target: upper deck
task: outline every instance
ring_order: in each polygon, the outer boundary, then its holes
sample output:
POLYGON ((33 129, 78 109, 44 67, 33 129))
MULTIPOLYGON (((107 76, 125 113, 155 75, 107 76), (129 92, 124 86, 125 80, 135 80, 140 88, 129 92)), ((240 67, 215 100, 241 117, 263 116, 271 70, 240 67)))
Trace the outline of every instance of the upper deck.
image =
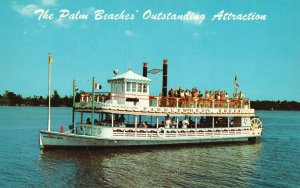
POLYGON ((207 90, 203 96, 195 87, 191 90, 183 90, 179 87, 176 91, 171 88, 169 92, 167 92, 167 60, 163 60, 163 81, 162 94, 158 96, 154 96, 150 95, 150 89, 151 79, 147 77, 147 64, 144 64, 143 71, 143 76, 135 73, 130 69, 125 73, 118 75, 118 71, 114 71, 115 76, 107 80, 108 84, 110 84, 110 92, 93 92, 81 93, 80 102, 75 104, 75 111, 94 112, 103 112, 123 114, 132 114, 149 115, 154 114, 158 116, 164 116, 167 114, 175 116, 180 116, 184 115, 195 116, 203 115, 208 116, 230 116, 254 116, 254 109, 251 109, 250 100, 245 98, 241 91, 239 95, 236 89, 234 92, 234 97, 230 98, 227 92, 218 90, 208 92, 207 90))
MULTIPOLYGON (((219 116, 227 116, 231 115, 238 116, 254 116, 254 109, 251 109, 249 99, 240 99, 232 98, 220 100, 216 99, 209 99, 192 97, 192 98, 173 97, 151 96, 145 97, 144 95, 140 95, 136 94, 134 98, 128 98, 124 97, 123 93, 103 92, 98 92, 94 94, 94 104, 95 112, 111 112, 123 114, 134 114, 149 115, 154 114, 160 116, 164 116, 168 114, 175 116, 179 116, 183 114, 187 114, 190 116, 196 115, 200 115, 213 116, 217 114, 219 116), (131 101, 132 105, 119 104, 116 98, 124 98, 124 101, 131 101), (140 98, 147 100, 148 105, 139 105, 140 98)), ((81 95, 80 102, 75 104, 75 111, 81 111, 90 112, 92 109, 92 93, 83 93, 81 95)))

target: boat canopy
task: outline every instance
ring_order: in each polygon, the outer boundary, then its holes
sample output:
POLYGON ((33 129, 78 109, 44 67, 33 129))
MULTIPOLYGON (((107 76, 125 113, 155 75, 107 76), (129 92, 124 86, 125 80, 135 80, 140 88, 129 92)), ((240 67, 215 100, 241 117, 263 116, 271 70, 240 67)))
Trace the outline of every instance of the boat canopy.
POLYGON ((145 83, 149 85, 150 83, 151 85, 151 79, 142 76, 135 73, 131 70, 129 69, 128 71, 122 74, 118 75, 115 76, 107 80, 109 84, 120 84, 128 82, 145 83))

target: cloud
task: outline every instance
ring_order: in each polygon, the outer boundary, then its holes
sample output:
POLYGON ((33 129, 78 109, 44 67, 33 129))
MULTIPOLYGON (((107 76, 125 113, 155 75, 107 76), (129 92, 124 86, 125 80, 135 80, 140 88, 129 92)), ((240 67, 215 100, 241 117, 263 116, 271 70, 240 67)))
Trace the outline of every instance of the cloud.
POLYGON ((13 0, 11 7, 20 14, 27 17, 31 17, 36 14, 34 14, 35 10, 42 8, 40 7, 51 6, 55 6, 57 1, 58 0, 41 0, 40 3, 36 4, 32 4, 22 5, 16 3, 18 2, 14 1, 13 0))
POLYGON ((127 30, 126 29, 125 34, 127 37, 132 37, 137 36, 137 34, 129 30, 127 30))
POLYGON ((83 22, 80 26, 81 29, 87 29, 88 27, 88 25, 84 23, 83 22))
POLYGON ((13 3, 12 8, 16 11, 22 15, 29 17, 33 16, 35 11, 36 10, 40 8, 37 5, 33 4, 23 5, 19 5, 15 3, 13 3))
POLYGON ((96 10, 96 8, 94 7, 90 7, 86 9, 83 11, 90 15, 93 15, 96 10))
POLYGON ((201 25, 204 20, 205 20, 205 14, 201 14, 197 12, 189 11, 184 15, 184 19, 182 20, 184 23, 188 23, 196 25, 201 25))
POLYGON ((70 22, 72 22, 68 19, 57 19, 52 22, 56 25, 56 26, 66 28, 70 28, 70 22))
POLYGON ((130 37, 133 36, 133 32, 129 30, 126 30, 125 33, 125 35, 130 37))
POLYGON ((46 6, 55 6, 57 2, 57 0, 41 0, 42 2, 41 3, 46 6))
POLYGON ((200 37, 200 33, 195 32, 193 35, 195 37, 200 37))

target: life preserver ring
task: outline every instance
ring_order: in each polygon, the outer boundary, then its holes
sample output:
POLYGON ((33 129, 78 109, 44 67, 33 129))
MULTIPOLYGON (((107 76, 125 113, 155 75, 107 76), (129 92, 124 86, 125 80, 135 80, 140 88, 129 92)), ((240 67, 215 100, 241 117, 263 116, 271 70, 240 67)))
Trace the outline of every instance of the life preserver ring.
POLYGON ((157 136, 160 137, 165 137, 166 132, 164 128, 162 127, 160 127, 157 131, 157 136), (161 132, 162 132, 162 133, 161 134, 161 132))

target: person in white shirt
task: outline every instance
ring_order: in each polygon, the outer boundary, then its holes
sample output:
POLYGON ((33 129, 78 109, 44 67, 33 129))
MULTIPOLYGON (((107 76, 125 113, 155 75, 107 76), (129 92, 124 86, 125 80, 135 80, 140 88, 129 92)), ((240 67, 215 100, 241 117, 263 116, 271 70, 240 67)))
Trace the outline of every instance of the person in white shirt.
POLYGON ((186 116, 185 118, 182 122, 182 128, 187 128, 187 127, 189 124, 188 118, 186 116))

